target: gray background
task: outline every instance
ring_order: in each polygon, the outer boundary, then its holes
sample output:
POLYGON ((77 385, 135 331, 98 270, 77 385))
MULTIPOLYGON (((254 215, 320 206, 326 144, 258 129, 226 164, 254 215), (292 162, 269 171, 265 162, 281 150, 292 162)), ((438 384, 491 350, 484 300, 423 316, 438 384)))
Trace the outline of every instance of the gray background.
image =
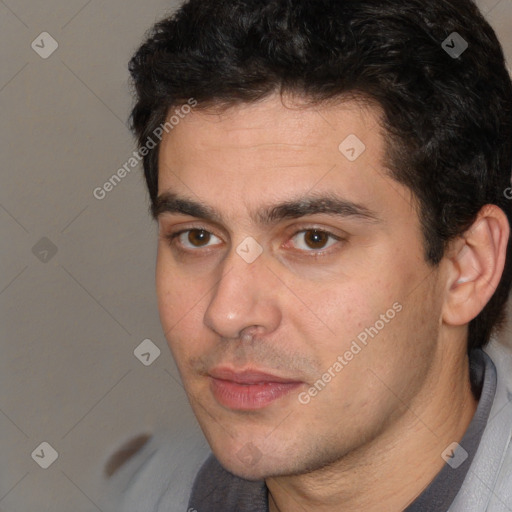
MULTIPOLYGON (((0 53, 1 151, 0 225, 2 244, 0 280, 0 320, 2 327, 2 356, 0 360, 0 434, 1 438, 0 509, 4 512, 116 511, 115 495, 101 472, 107 459, 126 439, 144 432, 168 431, 178 441, 181 432, 194 430, 200 437, 160 327, 154 288, 154 265, 156 253, 156 227, 147 214, 148 199, 139 167, 126 176, 102 201, 93 197, 93 189, 102 186, 128 159, 136 148, 126 125, 132 101, 128 85, 127 62, 152 23, 171 11, 176 2, 163 0, 101 2, 97 0, 0 0, 0 53), (47 469, 42 469, 30 455, 44 440, 58 452, 58 459, 47 469), (162 351, 159 357, 147 367, 134 356, 135 347, 148 338, 162 351), (47 51, 50 41, 37 36, 46 31, 59 43, 56 51, 44 60, 30 46, 34 40, 47 51)), ((485 0, 478 2, 497 31, 512 64, 512 0, 485 0)))

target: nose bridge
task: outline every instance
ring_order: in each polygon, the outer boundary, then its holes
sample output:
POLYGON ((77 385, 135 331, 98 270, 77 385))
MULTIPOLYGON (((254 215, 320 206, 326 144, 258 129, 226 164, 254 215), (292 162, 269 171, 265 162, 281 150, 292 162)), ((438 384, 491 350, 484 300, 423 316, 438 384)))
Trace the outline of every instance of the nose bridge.
POLYGON ((253 260, 245 256, 247 247, 243 243, 232 251, 225 261, 222 275, 217 282, 205 313, 204 322, 207 326, 221 336, 227 338, 238 338, 243 330, 249 327, 257 326, 260 332, 270 332, 277 328, 281 317, 277 301, 277 297, 270 282, 272 274, 265 264, 264 257, 260 255, 253 260))

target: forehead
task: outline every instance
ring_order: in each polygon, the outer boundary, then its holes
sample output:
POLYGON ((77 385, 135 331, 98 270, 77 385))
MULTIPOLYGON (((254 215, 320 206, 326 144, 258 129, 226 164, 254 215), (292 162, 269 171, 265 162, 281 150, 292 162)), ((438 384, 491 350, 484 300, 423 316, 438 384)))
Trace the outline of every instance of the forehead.
POLYGON ((384 143, 379 122, 382 112, 378 106, 361 99, 348 99, 314 104, 306 103, 305 99, 286 97, 274 94, 260 101, 240 104, 226 108, 214 107, 194 110, 182 117, 172 129, 165 133, 160 148, 172 147, 174 155, 161 151, 160 158, 181 157, 184 144, 187 148, 204 149, 215 152, 230 149, 258 149, 282 153, 297 151, 306 153, 312 146, 321 147, 331 152, 338 149, 338 144, 355 130, 377 151, 384 143))
POLYGON ((348 100, 334 104, 306 105, 298 101, 283 101, 279 95, 273 95, 260 102, 239 105, 223 110, 193 110, 162 138, 159 156, 159 193, 171 192, 226 210, 236 210, 237 203, 246 207, 260 203, 276 203, 310 193, 323 194, 335 192, 356 203, 365 205, 372 210, 376 210, 379 202, 385 203, 385 195, 398 193, 409 207, 410 195, 389 177, 385 167, 386 143, 380 123, 381 111, 376 107, 360 101, 348 100))

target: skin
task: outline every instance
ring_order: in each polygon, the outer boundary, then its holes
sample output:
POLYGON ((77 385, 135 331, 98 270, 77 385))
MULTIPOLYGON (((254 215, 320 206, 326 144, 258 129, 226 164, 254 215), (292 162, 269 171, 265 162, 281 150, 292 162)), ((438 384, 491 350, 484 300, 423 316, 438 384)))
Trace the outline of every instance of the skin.
POLYGON ((170 193, 211 207, 219 217, 215 221, 175 212, 160 212, 156 281, 161 322, 192 407, 214 453, 224 468, 246 479, 267 481, 270 511, 397 511, 411 503, 443 467, 442 453, 449 444, 462 438, 478 405, 470 390, 466 351, 467 325, 491 297, 502 273, 509 225, 501 209, 487 205, 466 235, 453 242, 439 266, 433 267, 425 261, 422 235, 413 193, 389 177, 385 168, 385 135, 379 125, 380 109, 351 100, 332 105, 310 107, 293 97, 284 102, 275 94, 262 101, 221 110, 193 110, 162 140, 159 156, 159 194, 170 193), (300 388, 257 411, 235 411, 218 403, 210 389, 207 371, 222 364, 238 370, 250 368, 301 381, 300 388), (254 213, 275 204, 329 192, 372 211, 373 218, 319 213, 260 224, 254 213), (306 405, 297 400, 348 350, 359 333, 373 325, 397 302, 402 308, 306 405), (367 149, 352 163, 337 148, 350 133, 363 141, 367 149), (256 240, 264 252, 249 264, 235 250, 248 236, 256 240), (329 232, 340 239, 314 236, 313 229, 329 232), (190 230, 170 241, 168 236, 182 230, 206 229, 207 233, 190 230), (241 336, 251 332, 252 341, 241 336), (253 458, 239 457, 249 451, 253 458))

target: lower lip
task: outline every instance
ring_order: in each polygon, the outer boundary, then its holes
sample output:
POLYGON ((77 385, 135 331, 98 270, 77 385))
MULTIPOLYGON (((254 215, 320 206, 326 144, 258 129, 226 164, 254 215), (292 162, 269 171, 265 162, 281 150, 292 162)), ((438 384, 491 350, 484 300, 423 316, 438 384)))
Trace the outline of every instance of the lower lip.
POLYGON ((263 408, 301 386, 301 382, 291 382, 287 383, 279 382, 264 382, 255 384, 245 385, 222 379, 211 378, 210 387, 217 401, 222 405, 231 409, 242 410, 255 410, 263 408))

